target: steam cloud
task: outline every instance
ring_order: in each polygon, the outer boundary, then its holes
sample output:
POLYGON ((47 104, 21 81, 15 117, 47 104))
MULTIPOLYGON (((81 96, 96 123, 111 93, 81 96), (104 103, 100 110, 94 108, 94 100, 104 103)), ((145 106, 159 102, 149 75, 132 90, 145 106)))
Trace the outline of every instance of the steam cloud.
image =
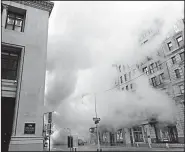
MULTIPOLYGON (((72 133, 77 133, 82 136, 88 137, 88 132, 90 127, 94 126, 92 119, 95 115, 94 108, 94 94, 90 94, 81 98, 83 94, 96 92, 98 115, 101 119, 100 125, 104 128, 110 129, 132 125, 140 122, 147 118, 157 114, 158 120, 163 121, 170 122, 176 111, 174 104, 165 94, 150 87, 146 77, 142 77, 136 80, 137 89, 134 95, 128 92, 121 92, 114 90, 102 93, 97 93, 114 86, 114 81, 116 77, 116 71, 111 66, 113 63, 120 62, 124 64, 135 64, 141 60, 146 56, 154 53, 167 33, 172 27, 176 20, 182 18, 183 14, 183 2, 55 2, 55 7, 51 15, 49 31, 48 56, 46 84, 46 104, 49 109, 53 109, 59 113, 59 115, 54 115, 54 120, 56 128, 71 128, 72 133), (159 28, 160 34, 151 40, 146 47, 139 47, 138 40, 142 30, 152 28, 159 28)), ((66 135, 62 129, 53 135, 53 141, 64 142, 66 135)))

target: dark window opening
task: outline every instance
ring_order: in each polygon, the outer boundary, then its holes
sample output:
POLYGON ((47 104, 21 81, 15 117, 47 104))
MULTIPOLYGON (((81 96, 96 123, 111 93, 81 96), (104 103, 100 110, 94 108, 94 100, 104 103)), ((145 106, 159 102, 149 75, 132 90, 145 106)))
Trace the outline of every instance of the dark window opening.
POLYGON ((131 90, 133 87, 133 85, 131 83, 130 86, 131 90))
POLYGON ((156 77, 152 77, 154 78, 151 78, 152 84, 154 87, 157 86, 157 81, 156 77))
POLYGON ((17 76, 18 66, 19 58, 20 54, 19 54, 20 52, 19 51, 15 51, 3 50, 3 49, 2 47, 1 58, 1 65, 2 63, 1 67, 2 71, 1 75, 1 79, 16 80, 17 80, 17 76))
POLYGON ((157 71, 157 69, 156 64, 152 63, 149 67, 150 71, 151 74, 157 71))
POLYGON ((176 56, 173 56, 171 59, 173 64, 176 64, 177 63, 176 56))
POLYGON ((177 40, 178 46, 182 46, 183 44, 183 40, 182 36, 180 36, 175 40, 177 40))
POLYGON ((120 82, 123 83, 123 80, 121 75, 120 80, 120 82))
POLYGON ((162 84, 164 82, 165 76, 164 78, 164 73, 161 73, 159 76, 159 84, 162 84))
POLYGON ((182 61, 184 61, 184 52, 180 53, 181 62, 182 61))
POLYGON ((182 94, 184 94, 184 85, 179 85, 181 95, 182 94))
POLYGON ((158 62, 157 60, 156 65, 157 70, 161 70, 162 69, 162 65, 159 60, 158 62))
POLYGON ((148 68, 146 67, 144 67, 143 70, 144 73, 148 74, 148 68))
POLYGON ((128 84, 126 87, 126 90, 128 90, 128 84))
POLYGON ((125 81, 127 81, 127 76, 128 75, 124 74, 125 81))
POLYGON ((169 49, 171 52, 173 45, 172 47, 172 42, 168 42, 170 43, 167 43, 169 49))
POLYGON ((174 70, 175 72, 176 78, 180 78, 181 77, 179 69, 174 70))

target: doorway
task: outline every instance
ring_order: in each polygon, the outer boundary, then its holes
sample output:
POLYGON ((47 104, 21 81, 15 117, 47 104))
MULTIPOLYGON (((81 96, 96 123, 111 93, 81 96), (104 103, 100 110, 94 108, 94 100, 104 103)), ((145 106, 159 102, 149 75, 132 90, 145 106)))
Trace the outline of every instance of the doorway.
POLYGON ((8 151, 11 138, 12 133, 13 123, 15 107, 15 98, 9 97, 1 97, 1 125, 2 129, 1 130, 2 134, 1 145, 2 145, 1 147, 1 151, 6 152, 8 151))

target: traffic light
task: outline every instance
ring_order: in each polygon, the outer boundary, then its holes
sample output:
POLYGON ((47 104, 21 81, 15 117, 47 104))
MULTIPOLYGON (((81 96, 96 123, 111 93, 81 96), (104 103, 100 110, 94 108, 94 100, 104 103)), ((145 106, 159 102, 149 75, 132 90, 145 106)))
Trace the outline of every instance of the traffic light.
POLYGON ((49 112, 48 115, 48 123, 51 123, 52 121, 52 112, 49 112))
POLYGON ((99 122, 99 120, 97 120, 96 119, 95 124, 98 124, 99 122))

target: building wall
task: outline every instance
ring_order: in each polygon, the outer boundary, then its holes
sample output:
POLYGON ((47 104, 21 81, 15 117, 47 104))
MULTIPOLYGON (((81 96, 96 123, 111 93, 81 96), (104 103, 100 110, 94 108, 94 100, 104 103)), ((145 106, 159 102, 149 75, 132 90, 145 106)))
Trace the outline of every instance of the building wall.
MULTIPOLYGON (((18 82, 20 85, 20 89, 16 92, 20 95, 16 97, 17 108, 15 115, 13 138, 16 137, 28 139, 30 140, 30 138, 40 139, 40 143, 42 141, 43 117, 44 96, 45 82, 46 61, 47 53, 47 48, 48 26, 49 12, 21 4, 9 1, 3 1, 2 3, 7 5, 12 6, 26 10, 26 18, 25 23, 24 32, 19 32, 12 30, 5 29, 5 25, 4 23, 6 19, 6 14, 2 13, 2 43, 6 43, 8 45, 14 45, 22 47, 23 56, 22 69, 20 69, 22 74, 19 78, 18 82), (24 126, 25 122, 32 122, 36 123, 36 129, 34 135, 24 135, 24 126), (18 116, 16 114, 18 110, 18 116)), ((14 145, 14 151, 15 149, 15 142, 20 142, 20 140, 12 140, 10 145, 14 145)), ((17 147, 18 151, 20 149, 17 147)))
MULTIPOLYGON (((165 53, 165 58, 168 59, 167 64, 171 81, 171 87, 173 91, 172 97, 176 103, 178 109, 176 117, 177 124, 176 125, 178 133, 179 141, 181 143, 185 142, 184 141, 184 92, 181 92, 180 87, 178 86, 182 85, 184 89, 184 60, 181 59, 180 54, 181 53, 185 54, 184 53, 184 28, 182 28, 181 31, 180 31, 176 33, 171 37, 170 37, 164 41, 163 45, 164 55, 165 53), (181 35, 183 40, 180 46, 178 45, 177 40, 177 38, 181 35), (173 49, 170 51, 167 45, 168 42, 172 42, 173 46, 173 49), (175 72, 176 69, 179 69, 180 73, 180 78, 177 78, 175 72), (174 57, 175 57, 176 61, 176 63, 173 63, 171 58, 174 57)), ((182 21, 181 26, 183 23, 182 21)), ((184 27, 183 25, 182 27, 184 27)))
MULTIPOLYGON (((182 84, 184 85, 184 63, 185 62, 180 59, 180 53, 184 52, 184 26, 180 25, 180 22, 178 22, 179 26, 178 25, 179 30, 175 32, 173 31, 171 35, 161 43, 161 46, 155 51, 159 52, 155 56, 144 59, 139 65, 140 66, 125 66, 121 64, 117 65, 118 75, 119 90, 127 90, 124 88, 128 85, 129 90, 133 91, 137 89, 137 86, 132 87, 135 89, 130 89, 130 85, 131 83, 135 84, 133 79, 137 77, 137 71, 139 71, 143 73, 143 68, 147 67, 149 72, 149 66, 153 63, 159 62, 161 65, 161 69, 156 70, 155 72, 151 74, 152 73, 145 74, 148 76, 149 82, 152 86, 151 78, 156 77, 154 76, 159 77, 160 74, 164 73, 164 77, 163 81, 160 85, 154 86, 153 87, 162 91, 163 91, 177 103, 177 107, 178 109, 176 117, 177 121, 177 125, 176 126, 178 133, 179 142, 183 144, 184 138, 184 100, 183 95, 180 91, 178 86, 182 84), (182 35, 183 39, 183 45, 179 47, 176 38, 181 35, 182 35), (180 70, 181 78, 177 79, 175 76, 174 70, 178 68, 180 70), (173 50, 169 51, 167 44, 171 40, 173 45, 173 50), (176 56, 177 63, 173 65, 171 59, 172 56, 176 56), (124 74, 127 74, 128 79, 126 82, 124 79, 124 74), (130 72, 132 73, 130 78, 128 77, 129 73, 130 72), (136 69, 136 72, 133 72, 133 69, 136 69), (122 78, 122 84, 121 81, 121 76, 122 78)), ((150 135, 152 142, 156 142, 156 137, 154 127, 150 125, 148 125, 148 129, 151 131, 146 134, 150 135)), ((129 129, 125 129, 126 131, 125 137, 126 139, 126 143, 130 145, 130 138, 129 129)), ((144 126, 145 130, 146 126, 144 126)), ((147 42, 146 44, 143 45, 147 45, 147 42)), ((147 140, 144 141, 147 142, 147 140)))

